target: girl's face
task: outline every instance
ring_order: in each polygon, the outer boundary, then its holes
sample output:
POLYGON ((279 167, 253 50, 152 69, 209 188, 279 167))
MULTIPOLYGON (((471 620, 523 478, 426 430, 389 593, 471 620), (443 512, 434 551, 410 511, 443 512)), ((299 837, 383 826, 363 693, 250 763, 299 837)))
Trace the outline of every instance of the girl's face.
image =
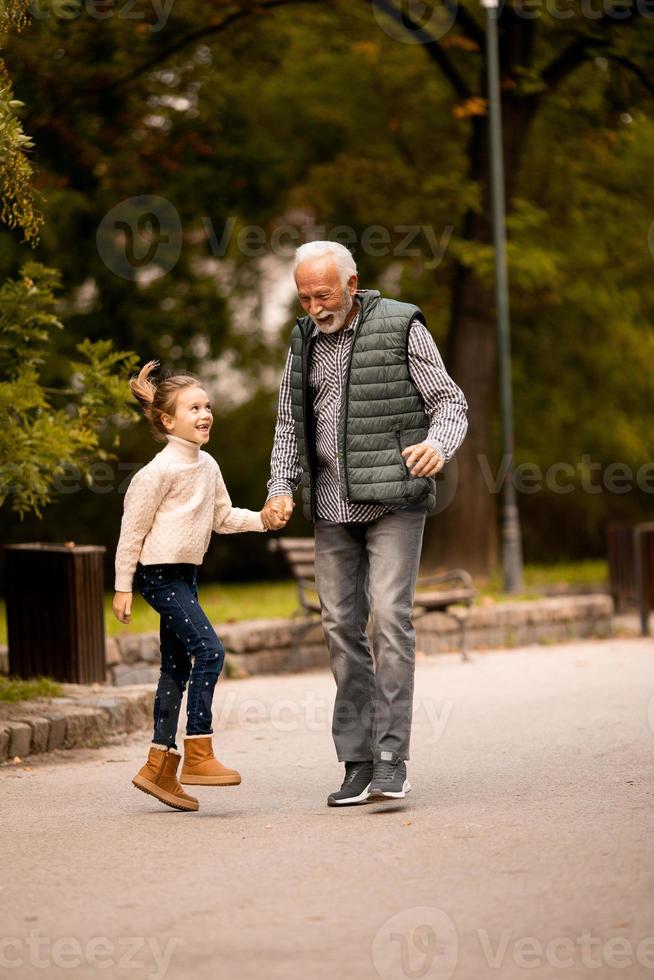
POLYGON ((195 443, 202 445, 208 442, 213 420, 210 402, 206 391, 200 385, 181 389, 177 397, 174 416, 162 415, 162 421, 168 433, 195 443))

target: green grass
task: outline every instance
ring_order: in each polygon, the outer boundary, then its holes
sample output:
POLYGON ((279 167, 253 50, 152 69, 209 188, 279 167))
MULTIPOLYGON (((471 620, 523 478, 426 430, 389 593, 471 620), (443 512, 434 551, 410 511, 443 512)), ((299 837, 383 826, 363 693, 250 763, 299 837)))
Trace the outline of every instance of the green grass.
MULTIPOLYGON (((250 583, 219 584, 215 583, 199 584, 199 597, 203 609, 212 623, 221 623, 252 619, 289 618, 298 607, 297 590, 294 582, 263 582, 250 583)), ((106 627, 108 635, 116 635, 126 632, 143 632, 159 630, 159 617, 138 593, 134 593, 131 622, 128 627, 120 624, 113 615, 112 606, 113 593, 105 596, 105 611, 106 627)))
POLYGON ((14 702, 44 697, 52 697, 61 696, 63 690, 58 683, 46 677, 40 677, 30 680, 24 680, 17 678, 0 676, 0 702, 14 702))
MULTIPOLYGON (((590 585, 608 583, 608 566, 606 561, 601 559, 593 559, 577 562, 564 562, 552 564, 527 564, 524 569, 524 592, 510 599, 532 599, 540 596, 545 588, 561 585, 590 585)), ((502 589, 502 578, 500 573, 483 583, 476 583, 481 596, 489 596, 497 600, 507 598, 502 589)))
MULTIPOLYGON (((249 619, 288 618, 298 609, 297 592, 294 582, 272 582, 222 584, 214 583, 200 584, 199 592, 202 605, 213 623, 222 623, 249 619)), ((544 587, 562 583, 590 584, 605 582, 607 578, 607 566, 604 560, 591 560, 581 562, 546 565, 526 565, 525 570, 525 592, 515 598, 535 598, 544 587)), ((111 609, 113 593, 105 595, 105 618, 107 633, 112 636, 127 632, 138 633, 158 630, 158 616, 136 592, 132 612, 132 622, 127 626, 121 625, 115 618, 111 609)), ((499 601, 505 597, 501 590, 501 578, 497 576, 486 582, 476 582, 481 597, 488 596, 499 601)), ((0 605, 0 643, 6 643, 6 626, 5 609, 3 601, 0 605)))
MULTIPOLYGON (((297 588, 293 582, 263 582, 226 584, 208 583, 199 585, 199 595, 203 608, 212 622, 220 623, 251 619, 288 618, 298 609, 297 588)), ((105 625, 108 635, 116 635, 126 632, 138 633, 159 630, 159 617, 138 593, 134 593, 131 623, 127 626, 120 624, 113 615, 112 607, 113 593, 105 593, 105 625)), ((7 644, 6 613, 4 601, 0 601, 0 644, 7 644)))

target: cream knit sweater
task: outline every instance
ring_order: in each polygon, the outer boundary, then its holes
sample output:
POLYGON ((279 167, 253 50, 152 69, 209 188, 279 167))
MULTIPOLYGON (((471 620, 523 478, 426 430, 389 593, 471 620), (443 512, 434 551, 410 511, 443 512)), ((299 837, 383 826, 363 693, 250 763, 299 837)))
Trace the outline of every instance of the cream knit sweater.
POLYGON ((115 562, 115 590, 130 593, 137 564, 189 563, 200 565, 210 542, 212 529, 220 533, 233 533, 265 530, 259 512, 233 507, 217 462, 196 444, 174 436, 167 436, 168 445, 133 477, 126 493, 120 535, 115 562))

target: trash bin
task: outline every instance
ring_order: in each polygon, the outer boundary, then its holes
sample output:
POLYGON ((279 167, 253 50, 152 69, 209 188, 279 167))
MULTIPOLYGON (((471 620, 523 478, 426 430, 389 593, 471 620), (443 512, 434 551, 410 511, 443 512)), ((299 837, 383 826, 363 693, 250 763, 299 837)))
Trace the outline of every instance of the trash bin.
POLYGON ((104 683, 106 678, 103 564, 104 547, 63 544, 36 543, 5 546, 6 574, 6 600, 10 673, 22 678, 44 675, 68 683, 104 683))
POLYGON ((607 548, 610 588, 615 604, 616 612, 621 613, 638 606, 638 583, 636 577, 634 524, 630 522, 612 522, 607 528, 607 548))
POLYGON ((620 613, 635 607, 640 615, 642 635, 649 635, 649 615, 654 606, 654 522, 642 522, 635 524, 616 522, 608 527, 608 551, 610 586, 615 603, 616 611, 620 613))

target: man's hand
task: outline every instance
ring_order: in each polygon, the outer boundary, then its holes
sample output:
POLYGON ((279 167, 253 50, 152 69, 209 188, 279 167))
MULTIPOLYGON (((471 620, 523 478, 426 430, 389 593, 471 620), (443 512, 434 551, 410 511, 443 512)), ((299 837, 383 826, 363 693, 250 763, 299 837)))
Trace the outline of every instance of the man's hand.
POLYGON ((128 624, 131 620, 132 592, 116 592, 113 601, 113 611, 118 621, 124 624, 128 624))
POLYGON ((279 530, 286 526, 292 514, 295 505, 292 496, 274 496, 267 501, 261 513, 262 519, 266 530, 279 530))
POLYGON ((445 461, 440 453, 434 448, 424 443, 414 445, 406 448, 402 452, 406 465, 412 476, 419 477, 427 477, 434 476, 443 468, 445 461))

